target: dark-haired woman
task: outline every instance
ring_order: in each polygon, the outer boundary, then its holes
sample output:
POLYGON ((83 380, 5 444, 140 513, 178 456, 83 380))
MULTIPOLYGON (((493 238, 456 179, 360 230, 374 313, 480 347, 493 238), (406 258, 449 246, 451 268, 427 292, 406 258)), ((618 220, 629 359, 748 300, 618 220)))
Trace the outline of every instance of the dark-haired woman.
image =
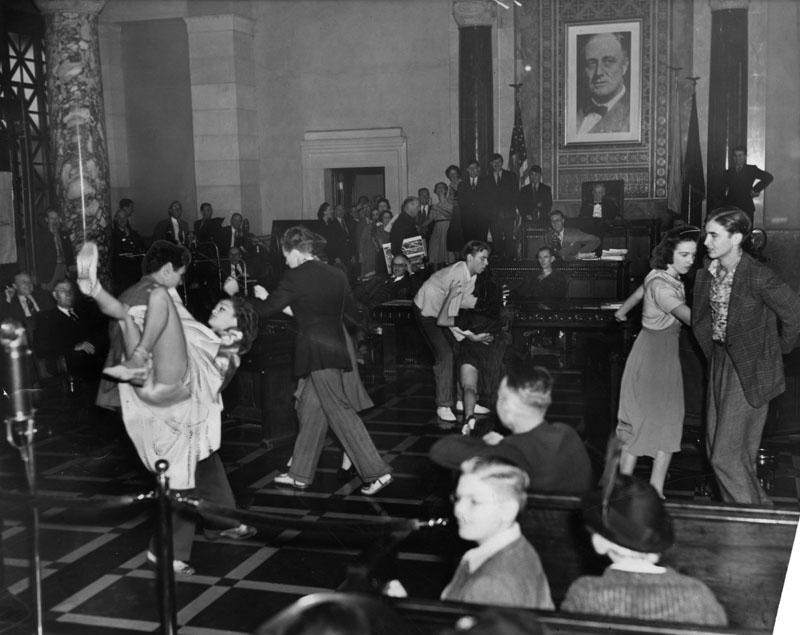
POLYGON ((618 415, 617 435, 623 443, 620 471, 625 474, 632 474, 639 456, 650 456, 654 459, 650 482, 661 497, 668 467, 673 453, 680 449, 684 411, 683 385, 679 355, 679 336, 681 324, 691 324, 691 312, 686 303, 684 288, 679 276, 686 274, 692 267, 697 249, 698 229, 679 228, 667 234, 654 250, 651 259, 652 270, 647 276, 643 284, 623 305, 614 316, 619 320, 624 320, 628 312, 639 299, 643 299, 642 328, 628 357, 622 379, 618 415))
POLYGON ((357 413, 368 399, 359 379, 352 371, 351 359, 348 352, 344 325, 345 321, 354 324, 358 321, 357 310, 344 273, 315 259, 314 245, 320 238, 302 226, 288 229, 282 239, 282 251, 289 268, 272 294, 259 290, 262 301, 255 304, 261 317, 275 315, 289 306, 297 322, 297 338, 294 363, 295 374, 299 379, 296 407, 300 428, 295 444, 289 471, 274 478, 277 484, 304 490, 312 483, 329 426, 332 428, 365 484, 360 491, 366 495, 373 495, 392 481, 391 469, 380 456, 357 413))

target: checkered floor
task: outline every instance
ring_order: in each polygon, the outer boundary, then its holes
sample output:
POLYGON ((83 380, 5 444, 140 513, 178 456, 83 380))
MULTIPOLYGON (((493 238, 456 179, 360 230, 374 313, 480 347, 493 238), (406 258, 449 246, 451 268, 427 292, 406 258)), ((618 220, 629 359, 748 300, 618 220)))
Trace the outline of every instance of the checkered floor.
MULTIPOLYGON (((339 588, 364 549, 375 544, 377 534, 368 523, 378 518, 426 518, 447 515, 452 475, 430 464, 426 454, 431 444, 444 434, 435 424, 430 374, 412 373, 398 381, 371 387, 376 406, 363 417, 380 452, 394 468, 395 481, 373 498, 360 495, 358 478, 344 484, 335 477, 341 454, 333 442, 324 450, 315 483, 303 493, 278 488, 271 482, 288 459, 289 447, 268 451, 262 444, 260 424, 235 418, 225 424, 222 456, 240 506, 254 512, 279 513, 307 521, 323 520, 301 529, 262 522, 254 539, 209 541, 198 532, 191 559, 199 574, 177 579, 178 620, 182 634, 249 633, 269 617, 301 596, 320 590, 339 588), (333 531, 327 522, 354 522, 353 529, 333 531)), ((41 550, 46 632, 79 634, 157 632, 158 618, 154 572, 145 562, 145 549, 153 527, 149 508, 141 506, 111 512, 48 507, 41 513, 41 550)), ((147 491, 152 483, 114 419, 86 418, 86 412, 61 400, 41 409, 36 457, 40 492, 82 499, 147 491)), ((411 534, 399 545, 395 572, 412 596, 436 598, 450 577, 464 545, 453 536, 452 529, 424 529, 411 534)), ((29 603, 26 513, 20 506, 4 505, 2 533, 5 585, 9 592, 0 599, 0 633, 31 633, 29 603)), ((584 434, 598 412, 580 373, 561 372, 557 377, 558 388, 550 419, 568 422, 584 434)), ((775 480, 776 502, 797 503, 799 457, 790 454, 798 439, 778 439, 772 444, 779 457, 775 480)), ((688 452, 676 457, 676 466, 666 491, 668 496, 690 498, 698 493, 703 469, 698 457, 688 452)), ((0 451, 0 485, 4 489, 26 489, 19 455, 5 443, 0 451)), ((592 450, 593 458, 599 463, 603 453, 592 450)))

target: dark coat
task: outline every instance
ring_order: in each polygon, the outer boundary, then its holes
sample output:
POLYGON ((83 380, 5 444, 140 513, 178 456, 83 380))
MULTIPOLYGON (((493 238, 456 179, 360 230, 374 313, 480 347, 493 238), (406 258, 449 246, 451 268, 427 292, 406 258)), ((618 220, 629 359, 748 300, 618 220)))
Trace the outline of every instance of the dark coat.
POLYGON ((773 175, 750 164, 746 164, 738 174, 734 167, 725 171, 723 179, 724 189, 724 204, 733 205, 749 213, 751 219, 755 208, 751 195, 751 191, 760 192, 768 186, 774 179, 773 175))
POLYGON ((393 256, 402 254, 402 244, 404 239, 419 235, 419 232, 416 224, 416 220, 404 212, 401 212, 392 225, 390 232, 390 239, 392 252, 393 256))
MULTIPOLYGON (((36 259, 38 270, 38 278, 41 283, 49 283, 53 277, 57 263, 57 250, 53 234, 46 229, 39 233, 36 245, 36 259)), ((57 238, 60 244, 65 267, 69 267, 75 264, 75 254, 67 231, 60 230, 57 238)))
MULTIPOLYGON (((601 202, 602 220, 607 221, 611 221, 618 218, 620 215, 619 207, 615 199, 609 196, 604 196, 601 202)), ((593 218, 594 202, 593 200, 587 200, 582 203, 579 215, 582 218, 593 218)))
MULTIPOLYGON (((734 275, 729 304, 725 346, 737 372, 747 401, 755 408, 763 406, 785 390, 782 354, 788 354, 793 348, 800 333, 800 298, 788 285, 781 281, 771 269, 743 253, 734 275)), ((696 274, 692 310, 692 329, 707 359, 711 359, 713 352, 711 311, 709 297, 712 276, 708 269, 709 262, 707 258, 704 265, 696 274)))
MULTIPOLYGON (((231 242, 233 230, 233 226, 225 226, 220 229, 216 236, 216 242, 218 247, 219 253, 221 257, 227 257, 231 247, 231 242)), ((246 236, 243 230, 240 229, 233 246, 234 246, 247 252, 246 236)))
POLYGON ((531 220, 538 225, 546 225, 548 221, 550 212, 552 208, 552 194, 550 186, 540 183, 536 192, 531 184, 524 186, 519 192, 517 199, 517 208, 522 216, 527 219, 531 220))
POLYGON ((490 172, 480 179, 478 183, 480 195, 483 200, 484 213, 492 221, 501 218, 515 217, 518 192, 518 181, 515 174, 507 170, 502 170, 499 182, 495 182, 494 173, 490 172))
POLYGON ((75 307, 77 320, 72 319, 56 307, 36 314, 36 336, 33 349, 36 356, 45 360, 48 371, 54 374, 58 373, 58 358, 63 357, 66 363, 66 369, 70 374, 81 375, 99 374, 106 353, 107 343, 107 328, 105 320, 93 306, 88 304, 84 306, 79 305, 75 307), (96 348, 93 355, 74 350, 75 345, 85 341, 90 343, 96 348))
POLYGON ((177 244, 185 244, 189 229, 187 222, 182 219, 178 219, 179 231, 180 236, 175 236, 171 217, 162 220, 157 223, 153 232, 152 241, 161 240, 165 240, 177 244))
POLYGON ((485 209, 485 202, 481 195, 483 188, 482 183, 483 177, 478 177, 477 185, 473 187, 470 183, 470 178, 468 177, 459 183, 457 195, 462 232, 463 243, 473 240, 486 241, 489 224, 489 216, 485 209))
MULTIPOLYGON (((36 323, 35 317, 36 313, 30 317, 26 317, 20 303, 19 296, 14 295, 10 302, 0 301, 0 319, 10 318, 26 327, 28 338, 28 343, 32 346, 35 339, 36 323)), ((40 312, 46 311, 54 306, 53 296, 39 289, 34 289, 32 294, 40 312)))
POLYGON ((354 324, 358 321, 357 310, 345 274, 336 268, 316 260, 310 260, 285 273, 274 292, 264 301, 254 300, 253 305, 261 317, 268 317, 279 313, 287 306, 291 307, 297 323, 297 331, 294 370, 296 376, 303 377, 316 370, 329 369, 352 370, 344 336, 343 321, 354 324))

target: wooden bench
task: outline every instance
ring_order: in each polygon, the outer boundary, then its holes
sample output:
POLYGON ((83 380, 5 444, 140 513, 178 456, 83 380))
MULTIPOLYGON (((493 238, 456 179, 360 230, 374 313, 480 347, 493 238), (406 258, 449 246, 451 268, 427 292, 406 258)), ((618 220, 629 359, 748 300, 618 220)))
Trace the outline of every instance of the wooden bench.
MULTIPOLYGON (((433 600, 407 599, 395 599, 358 593, 322 592, 302 598, 272 617, 256 631, 257 635, 282 635, 296 625, 305 611, 322 603, 330 602, 356 610, 366 618, 371 632, 384 634, 389 633, 400 635, 434 635, 444 632, 451 632, 457 621, 467 616, 478 617, 492 607, 433 600)), ((536 632, 537 625, 543 625, 549 633, 562 633, 596 635, 623 633, 634 635, 704 635, 753 633, 752 630, 648 622, 641 620, 575 615, 549 611, 503 608, 505 614, 513 613, 516 623, 530 632, 536 632)))
MULTIPOLYGON (((773 627, 791 549, 800 513, 794 511, 698 503, 668 502, 667 507, 674 520, 675 545, 663 555, 662 563, 701 580, 709 586, 726 610, 731 625, 736 627, 769 630, 773 627)), ((578 497, 530 495, 528 508, 521 514, 520 522, 525 535, 538 551, 549 580, 554 601, 560 603, 570 584, 580 575, 599 575, 609 562, 594 553, 581 517, 578 497)))

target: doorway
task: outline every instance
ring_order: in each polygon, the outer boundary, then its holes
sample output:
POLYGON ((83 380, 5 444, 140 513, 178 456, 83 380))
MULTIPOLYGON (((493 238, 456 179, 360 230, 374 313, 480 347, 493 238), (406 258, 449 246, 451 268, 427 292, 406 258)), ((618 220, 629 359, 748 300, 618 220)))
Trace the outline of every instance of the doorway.
POLYGON ((354 207, 361 196, 366 196, 371 203, 375 196, 385 196, 385 167, 358 167, 356 168, 336 168, 331 170, 331 179, 328 186, 331 193, 330 200, 335 204, 342 204, 347 208, 354 207))

